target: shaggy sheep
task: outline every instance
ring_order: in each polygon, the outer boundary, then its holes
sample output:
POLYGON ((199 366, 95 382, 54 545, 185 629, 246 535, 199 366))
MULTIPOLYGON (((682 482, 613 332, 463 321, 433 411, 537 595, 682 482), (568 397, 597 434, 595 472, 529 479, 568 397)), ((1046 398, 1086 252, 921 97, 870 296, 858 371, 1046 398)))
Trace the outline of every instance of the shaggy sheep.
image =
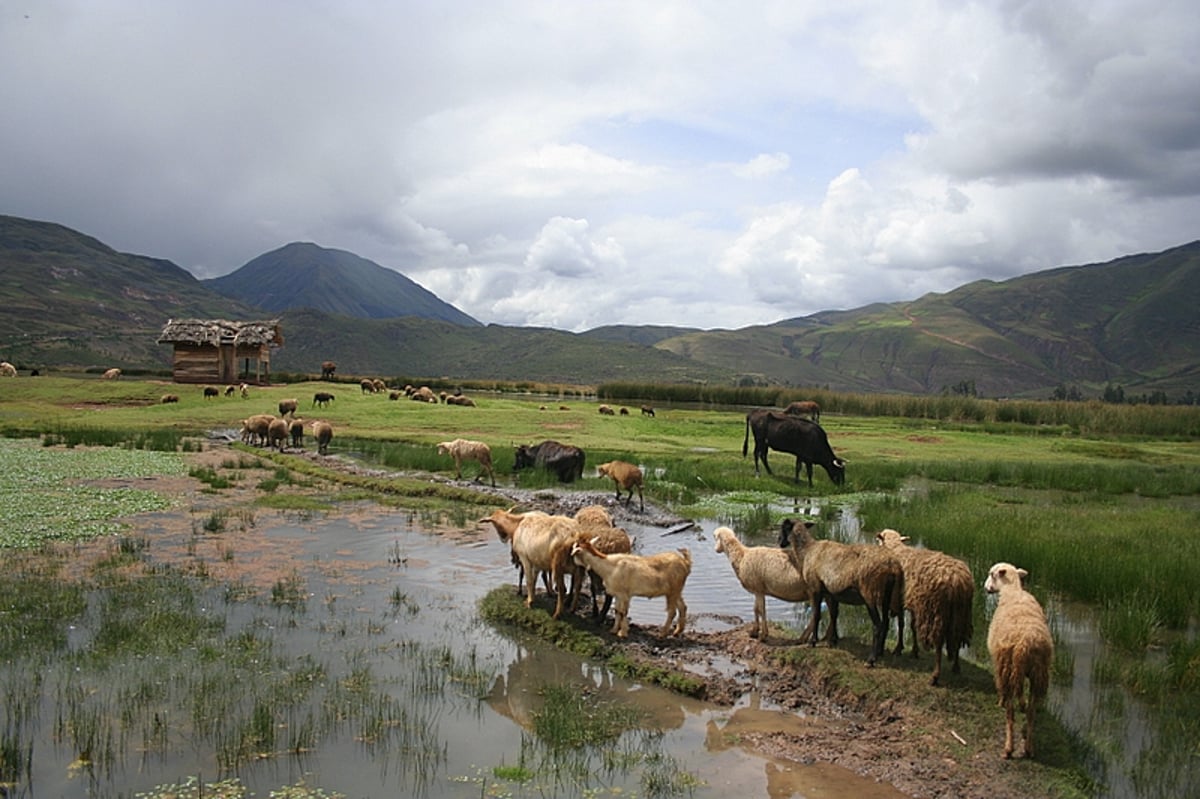
MULTIPOLYGON (((974 596, 974 584, 970 569, 966 563, 942 552, 908 546, 909 538, 892 529, 884 529, 876 535, 876 540, 898 558, 904 571, 904 606, 911 615, 912 656, 918 656, 918 642, 927 649, 935 651, 935 664, 930 685, 939 685, 943 646, 952 663, 952 672, 960 673, 959 650, 970 643, 973 632, 972 608, 974 596)), ((898 639, 894 654, 902 654, 904 637, 904 616, 902 612, 897 615, 898 639)))
POLYGON ((619 410, 619 415, 624 416, 629 416, 629 411, 627 407, 621 407, 619 410))
POLYGON ((427 386, 421 386, 413 391, 409 396, 412 401, 425 402, 427 403, 438 404, 438 399, 436 394, 427 386))
POLYGON ((161 404, 179 403, 179 396, 175 394, 164 394, 161 398, 161 404))
MULTIPOLYGON (((490 448, 487 443, 459 438, 452 441, 441 442, 437 444, 437 450, 440 455, 448 454, 453 457, 456 469, 456 478, 461 480, 461 464, 463 460, 473 460, 478 462, 491 479, 491 485, 495 488, 495 481, 490 448)), ((483 476, 481 474, 476 477, 477 482, 483 476)))
POLYGON ((6 361, 0 363, 0 376, 5 377, 17 377, 17 369, 10 363, 6 361))
POLYGON ((449 405, 453 405, 465 407, 477 407, 476 403, 471 398, 464 396, 458 396, 452 395, 446 397, 445 402, 449 405))
POLYGON ((692 565, 689 549, 682 548, 675 552, 661 552, 647 557, 628 553, 606 555, 598 550, 589 540, 579 540, 572 546, 571 555, 574 562, 599 574, 607 592, 615 598, 615 620, 611 632, 622 638, 628 637, 630 603, 634 596, 653 598, 659 596, 666 596, 667 617, 659 635, 680 634, 686 626, 687 607, 683 599, 682 592, 692 565), (676 621, 672 631, 672 620, 676 621))
POLYGON ((1046 696, 1053 655, 1053 642, 1044 611, 1035 597, 1023 588, 1022 581, 1029 572, 1007 563, 997 563, 991 567, 984 588, 989 593, 999 593, 999 599, 989 627, 987 645, 994 668, 994 679, 1000 704, 1006 712, 1005 759, 1012 757, 1016 705, 1024 709, 1026 721, 1024 754, 1028 758, 1034 756, 1033 731, 1036 706, 1046 696), (1029 682, 1029 698, 1025 698, 1025 681, 1029 682))
POLYGON ((269 423, 267 434, 268 445, 272 448, 276 448, 283 452, 287 443, 289 432, 289 424, 287 419, 281 418, 276 418, 269 423))
POLYGON ((630 504, 635 487, 639 496, 640 510, 644 512, 643 482, 644 478, 642 470, 638 466, 624 461, 614 460, 597 466, 598 474, 602 477, 610 477, 615 481, 617 502, 621 501, 621 493, 623 489, 630 493, 625 501, 626 507, 630 504))
POLYGON ((313 394, 312 407, 327 407, 329 403, 335 399, 335 395, 329 392, 320 391, 313 394))
POLYGON ((373 381, 367 378, 360 379, 360 388, 362 394, 375 393, 375 389, 373 381))
POLYGON ((576 521, 585 526, 604 527, 613 527, 613 520, 611 514, 602 505, 589 505, 581 508, 573 515, 576 521))
POLYGON ((784 413, 805 417, 818 424, 820 420, 820 408, 819 404, 813 401, 795 401, 786 406, 784 413))
POLYGON ((863 544, 853 545, 827 540, 814 540, 809 531, 812 523, 798 524, 786 518, 782 523, 780 545, 792 553, 794 563, 801 569, 810 594, 812 615, 810 643, 817 644, 822 601, 829 606, 830 621, 827 638, 832 647, 838 643, 837 620, 840 603, 865 605, 874 629, 871 649, 867 662, 871 666, 883 655, 889 624, 889 614, 903 612, 904 570, 895 556, 877 546, 863 544))
POLYGON ((203 387, 203 395, 206 400, 211 398, 220 397, 220 392, 218 388, 212 385, 203 387))
POLYGON ((102 378, 105 379, 116 379, 120 377, 122 373, 121 368, 110 368, 103 373, 102 378))
POLYGON ((755 596, 754 623, 750 633, 751 637, 766 641, 768 637, 768 624, 766 612, 766 596, 792 602, 808 601, 812 598, 801 571, 793 563, 787 551, 776 547, 760 546, 745 546, 730 527, 721 526, 714 532, 716 552, 726 554, 736 576, 743 587, 755 596))
POLYGON ((243 421, 242 434, 242 442, 260 447, 267 443, 269 427, 275 417, 268 414, 255 414, 243 421))
POLYGON ((653 417, 655 416, 655 412, 653 407, 648 405, 642 405, 641 408, 641 415, 653 417))
POLYGON ((333 436, 333 426, 324 421, 314 421, 311 426, 315 438, 317 442, 317 452, 321 455, 326 455, 328 451, 328 446, 333 436))
POLYGON ((391 401, 397 401, 404 394, 399 390, 390 390, 387 398, 391 401))
POLYGON ((294 416, 298 406, 298 400, 294 398, 287 399, 279 400, 278 407, 280 417, 294 416))
POLYGON ((602 415, 615 415, 615 412, 613 408, 606 404, 603 404, 598 407, 598 412, 602 415))
POLYGON ((292 447, 298 449, 303 449, 304 421, 293 417, 288 425, 288 429, 292 447))

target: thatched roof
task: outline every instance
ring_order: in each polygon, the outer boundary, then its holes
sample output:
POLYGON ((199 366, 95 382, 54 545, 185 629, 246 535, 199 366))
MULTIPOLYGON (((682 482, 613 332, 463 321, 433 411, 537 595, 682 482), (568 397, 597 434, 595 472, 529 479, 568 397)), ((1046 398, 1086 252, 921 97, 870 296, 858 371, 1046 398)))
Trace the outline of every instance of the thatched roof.
POLYGON ((213 346, 228 344, 256 346, 267 345, 280 347, 283 343, 279 320, 240 322, 223 320, 171 319, 165 325, 157 343, 209 344, 213 346))

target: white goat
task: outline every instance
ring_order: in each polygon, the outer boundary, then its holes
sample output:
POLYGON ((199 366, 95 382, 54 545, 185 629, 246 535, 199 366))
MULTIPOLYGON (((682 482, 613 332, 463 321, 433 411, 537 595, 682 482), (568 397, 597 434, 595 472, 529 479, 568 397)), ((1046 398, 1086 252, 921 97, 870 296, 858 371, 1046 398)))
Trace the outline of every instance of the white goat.
POLYGON ((579 528, 575 520, 567 516, 530 513, 525 515, 511 537, 512 552, 520 562, 526 581, 527 595, 525 605, 532 607, 539 573, 550 572, 552 582, 556 584, 560 582, 554 568, 553 555, 556 545, 574 537, 579 528))
POLYGON ((1025 570, 1003 562, 992 565, 984 586, 987 593, 999 593, 999 599, 989 627, 988 648, 994 668, 994 679, 1000 703, 1006 713, 1005 759, 1011 758, 1014 747, 1013 738, 1016 705, 1024 709, 1026 720, 1024 755, 1033 757, 1033 729, 1036 706, 1047 694, 1053 654, 1053 642, 1043 609, 1035 597, 1023 588, 1022 581, 1029 573, 1025 570), (1025 681, 1029 682, 1029 699, 1025 698, 1025 681))
MULTIPOLYGON (((495 488, 495 479, 491 456, 490 447, 484 442, 459 438, 452 441, 441 442, 437 444, 438 454, 448 454, 453 457, 456 469, 456 478, 461 479, 461 466, 463 460, 473 460, 478 462, 491 479, 491 485, 495 488)), ((481 479, 482 473, 475 480, 481 479)))
MULTIPOLYGON (((970 568, 966 563, 943 552, 908 546, 909 538, 892 529, 885 529, 876 534, 877 541, 899 559, 904 571, 904 606, 912 616, 912 653, 915 658, 918 653, 918 643, 935 652, 935 664, 930 685, 939 685, 943 647, 951 660, 953 673, 960 673, 959 650, 970 643, 973 632, 972 608, 974 597, 974 584, 970 568)), ((894 654, 902 654, 904 635, 904 615, 902 611, 897 616, 898 639, 894 654)))
POLYGON ((627 507, 631 501, 634 488, 636 488, 639 496, 640 510, 644 511, 643 485, 644 477, 642 470, 634 464, 617 460, 598 465, 598 475, 610 477, 616 482, 616 499, 620 502, 622 489, 627 490, 629 494, 625 502, 627 507))
MULTIPOLYGON (((766 641, 768 637, 768 624, 766 612, 766 596, 792 602, 807 601, 811 599, 810 592, 801 572, 792 561, 787 551, 777 547, 759 546, 745 546, 730 527, 721 526, 714 532, 716 552, 726 554, 739 581, 746 590, 755 596, 754 621, 750 636, 766 641)), ((800 638, 812 635, 809 628, 800 638)))
MULTIPOLYGON (((488 523, 492 524, 502 542, 509 543, 512 562, 518 573, 517 594, 523 593, 524 571, 520 560, 512 549, 511 540, 517 528, 526 515, 534 514, 544 516, 548 515, 541 511, 533 511, 526 513, 516 513, 514 505, 506 511, 502 510, 495 510, 490 516, 477 520, 481 523, 488 523)), ((545 588, 547 593, 551 592, 550 573, 545 571, 543 575, 545 588)))
POLYGON ((686 548, 673 552, 663 552, 648 556, 629 554, 606 555, 598 551, 590 541, 576 541, 570 552, 576 563, 601 575, 606 591, 615 598, 615 621, 611 631, 620 638, 627 638, 629 630, 629 610, 632 597, 666 597, 667 617, 659 635, 680 634, 686 625, 687 607, 681 595, 692 565, 690 553, 686 548), (672 632, 672 620, 677 621, 672 632))

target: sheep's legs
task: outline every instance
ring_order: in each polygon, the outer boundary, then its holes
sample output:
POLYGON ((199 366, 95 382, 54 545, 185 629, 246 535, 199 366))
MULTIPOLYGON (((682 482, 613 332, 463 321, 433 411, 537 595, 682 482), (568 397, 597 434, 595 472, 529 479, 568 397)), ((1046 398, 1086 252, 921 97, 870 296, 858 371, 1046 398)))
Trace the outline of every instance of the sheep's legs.
POLYGON ((1024 753, 1026 758, 1032 758, 1034 753, 1033 742, 1033 732, 1035 712, 1035 702, 1032 695, 1025 708, 1026 723, 1025 736, 1025 744, 1024 753))
POLYGON ((1013 750, 1013 733, 1015 718, 1015 709, 1011 701, 1005 704, 1006 720, 1006 732, 1004 754, 1004 759, 1011 759, 1013 750))
POLYGON ((754 624, 749 637, 761 639, 765 643, 768 637, 768 622, 767 624, 765 594, 755 594, 754 619, 754 624))

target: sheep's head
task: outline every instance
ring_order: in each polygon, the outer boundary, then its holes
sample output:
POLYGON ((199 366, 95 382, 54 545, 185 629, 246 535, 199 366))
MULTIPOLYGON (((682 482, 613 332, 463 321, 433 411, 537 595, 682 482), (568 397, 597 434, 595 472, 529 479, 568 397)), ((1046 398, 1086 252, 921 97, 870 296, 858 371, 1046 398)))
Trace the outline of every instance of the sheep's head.
POLYGON ((910 538, 901 534, 897 531, 889 528, 881 531, 876 535, 876 540, 880 545, 891 548, 898 548, 909 542, 910 538))
POLYGON ((812 541, 810 530, 816 523, 809 521, 803 521, 799 523, 792 519, 784 519, 781 525, 781 532, 779 546, 783 548, 802 546, 812 541))
POLYGON ((722 553, 726 551, 726 539, 735 537, 733 530, 725 525, 716 529, 714 533, 714 537, 716 541, 714 550, 718 553, 722 553))
POLYGON ((990 568, 984 587, 988 593, 997 593, 1007 587, 1014 586, 1021 589, 1023 583, 1023 579, 1029 575, 1027 571, 1008 563, 1001 562, 994 565, 990 568))

